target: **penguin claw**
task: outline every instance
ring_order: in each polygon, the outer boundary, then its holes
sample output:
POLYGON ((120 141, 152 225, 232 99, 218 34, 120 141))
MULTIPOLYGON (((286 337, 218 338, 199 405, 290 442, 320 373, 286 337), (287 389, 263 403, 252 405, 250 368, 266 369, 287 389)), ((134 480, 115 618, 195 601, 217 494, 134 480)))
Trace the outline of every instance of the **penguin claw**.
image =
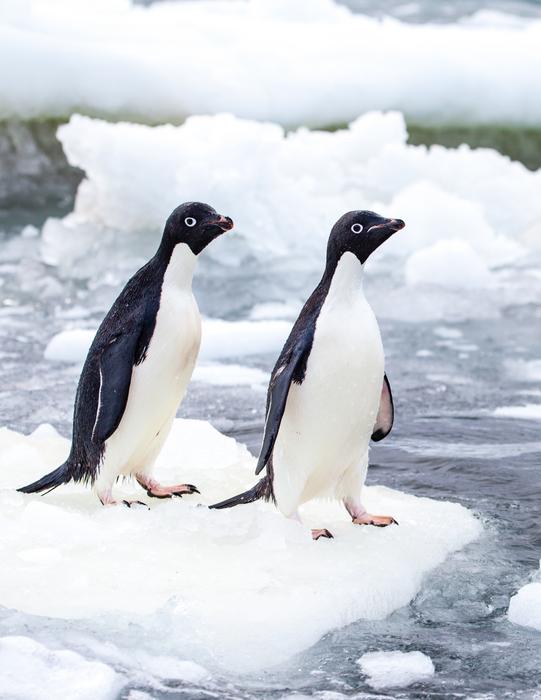
POLYGON ((399 525, 398 521, 394 517, 390 516, 376 516, 366 513, 352 519, 352 523, 360 525, 369 525, 382 528, 394 524, 399 525))
POLYGON ((316 541, 321 538, 326 538, 333 539, 334 537, 330 531, 328 529, 324 528, 319 528, 321 529, 312 529, 311 534, 312 532, 312 538, 315 542, 316 541))
POLYGON ((149 505, 144 502, 137 500, 131 501, 124 499, 123 498, 122 503, 129 508, 131 508, 133 504, 134 505, 140 505, 144 506, 148 509, 150 510, 149 505))
POLYGON ((181 497, 184 495, 190 495, 194 493, 200 494, 200 492, 193 484, 183 484, 183 485, 167 487, 155 485, 146 489, 146 492, 149 497, 164 499, 175 497, 181 497))

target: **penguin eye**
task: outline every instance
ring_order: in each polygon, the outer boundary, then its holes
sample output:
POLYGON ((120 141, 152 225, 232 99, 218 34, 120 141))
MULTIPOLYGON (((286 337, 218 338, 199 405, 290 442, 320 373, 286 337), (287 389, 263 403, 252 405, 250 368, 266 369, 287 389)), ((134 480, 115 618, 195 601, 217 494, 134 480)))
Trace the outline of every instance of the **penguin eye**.
POLYGON ((195 218, 191 217, 187 217, 184 222, 186 226, 191 227, 195 226, 196 224, 197 223, 195 218))
POLYGON ((351 231, 356 234, 358 234, 362 232, 363 230, 363 226, 359 223, 354 223, 351 227, 351 231))

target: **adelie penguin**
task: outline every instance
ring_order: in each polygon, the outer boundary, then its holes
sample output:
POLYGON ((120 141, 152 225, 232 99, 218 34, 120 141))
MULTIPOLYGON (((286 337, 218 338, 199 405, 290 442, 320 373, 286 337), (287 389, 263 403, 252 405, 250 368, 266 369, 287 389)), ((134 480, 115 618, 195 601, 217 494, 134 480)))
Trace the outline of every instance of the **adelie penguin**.
POLYGON ((18 490, 27 493, 41 492, 71 481, 91 483, 103 504, 115 504, 112 489, 119 476, 133 475, 149 496, 164 498, 197 492, 190 483, 164 487, 151 477, 153 464, 168 434, 191 377, 200 346, 201 322, 198 307, 192 292, 192 279, 198 255, 216 238, 233 227, 231 218, 218 215, 211 206, 190 201, 177 207, 167 220, 159 248, 153 258, 130 279, 101 324, 88 353, 79 382, 75 402, 71 451, 65 463, 37 481, 18 490))
MULTIPOLYGON (((377 320, 363 293, 362 285, 363 267, 369 256, 393 234, 404 227, 404 222, 397 219, 387 219, 368 211, 351 211, 342 216, 333 227, 329 238, 325 271, 321 280, 304 306, 285 344, 272 373, 268 390, 265 430, 256 475, 266 469, 265 475, 251 490, 210 507, 224 508, 261 499, 272 500, 285 516, 299 519, 298 509, 301 504, 317 497, 330 497, 341 500, 355 524, 385 526, 396 522, 392 516, 372 515, 362 506, 361 493, 367 471, 369 442, 383 439, 391 431, 394 415, 390 384, 384 372, 384 354, 377 320)), ((311 531, 313 538, 333 537, 326 528, 311 531)))

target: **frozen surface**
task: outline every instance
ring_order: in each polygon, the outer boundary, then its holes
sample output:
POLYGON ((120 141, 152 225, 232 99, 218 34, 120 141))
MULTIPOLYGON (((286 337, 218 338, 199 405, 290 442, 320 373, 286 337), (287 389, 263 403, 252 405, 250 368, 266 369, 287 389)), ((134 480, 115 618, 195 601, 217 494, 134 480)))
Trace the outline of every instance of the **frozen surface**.
POLYGON ((49 649, 35 640, 21 636, 0 636, 0 684, 2 697, 8 700, 51 700, 55 698, 65 697, 71 700, 113 700, 122 686, 121 680, 109 666, 99 662, 86 660, 80 655, 72 651, 66 650, 49 649))
POLYGON ((508 615, 509 620, 515 624, 535 629, 541 632, 541 580, 538 572, 536 576, 537 580, 524 585, 511 599, 509 604, 508 615))
MULTIPOLYGON (((383 487, 369 487, 366 494, 367 507, 395 514, 401 526, 385 529, 353 527, 344 510, 330 503, 313 503, 303 511, 304 525, 284 519, 270 504, 256 504, 226 511, 209 511, 196 503, 198 499, 150 502, 150 509, 101 508, 92 492, 70 484, 45 497, 28 497, 11 490, 52 468, 65 456, 69 443, 45 426, 28 437, 2 428, 0 435, 0 524, 3 534, 3 575, 0 582, 0 599, 5 606, 31 614, 66 619, 109 619, 112 630, 127 615, 141 632, 140 650, 151 653, 158 635, 160 654, 241 671, 271 666, 314 644, 323 634, 360 618, 380 620, 410 601, 419 590, 424 576, 448 555, 479 537, 481 526, 469 511, 457 504, 414 497, 383 487), (312 542, 307 525, 329 526, 336 536, 333 541, 312 542)), ((207 504, 252 484, 255 460, 243 446, 201 421, 177 420, 159 461, 157 475, 165 482, 187 481, 198 485, 207 504)), ((144 499, 141 490, 126 482, 118 487, 120 493, 144 499)))
POLYGON ((507 406, 499 407, 494 411, 494 415, 504 417, 532 420, 541 420, 541 404, 527 404, 522 406, 507 406))
POLYGON ((160 2, 147 8, 122 0, 89 3, 84 0, 28 0, 3 4, 0 34, 0 62, 11 67, 0 75, 0 116, 63 117, 77 110, 109 117, 156 121, 179 120, 189 115, 227 111, 249 118, 274 121, 287 125, 327 125, 347 122, 369 109, 401 109, 409 118, 428 123, 508 123, 537 125, 541 117, 541 96, 535 79, 541 72, 541 22, 488 12, 454 25, 408 24, 389 18, 382 21, 353 13, 329 0, 264 0, 211 2, 160 2))
POLYGON ((369 685, 375 689, 406 687, 420 681, 426 680, 433 676, 435 672, 434 665, 430 657, 418 651, 405 652, 395 651, 383 651, 379 652, 368 652, 357 660, 362 672, 368 676, 367 681, 369 685))
MULTIPOLYGON (((182 200, 204 200, 235 219, 235 230, 205 250, 198 275, 203 279, 219 268, 224 277, 235 275, 240 265, 256 278, 247 278, 243 293, 269 304, 260 275, 283 279, 284 288, 273 296, 280 315, 290 316, 300 303, 298 278, 322 269, 326 241, 332 224, 345 210, 365 208, 405 219, 407 228, 393 237, 369 260, 368 273, 385 281, 385 292, 378 295, 377 313, 412 321, 440 318, 496 317, 506 303, 533 304, 541 291, 538 250, 534 244, 541 234, 541 171, 534 172, 489 149, 410 146, 401 113, 368 113, 335 133, 301 130, 287 133, 277 124, 252 122, 227 115, 192 117, 183 125, 154 127, 123 123, 112 124, 76 115, 58 133, 69 161, 86 171, 86 179, 80 184, 73 212, 62 219, 50 218, 43 228, 41 247, 44 262, 58 266, 63 276, 93 277, 100 268, 99 284, 125 244, 136 249, 141 239, 157 241, 168 213, 182 200)), ((260 305, 253 312, 267 314, 277 310, 260 305)))

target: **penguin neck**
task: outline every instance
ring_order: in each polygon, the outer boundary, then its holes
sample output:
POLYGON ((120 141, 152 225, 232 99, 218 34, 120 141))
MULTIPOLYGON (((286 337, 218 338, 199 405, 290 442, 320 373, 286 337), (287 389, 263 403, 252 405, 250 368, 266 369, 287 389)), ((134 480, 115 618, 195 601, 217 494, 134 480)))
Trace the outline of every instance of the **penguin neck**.
POLYGON ((347 302, 356 298, 360 295, 364 297, 363 286, 363 270, 364 266, 354 254, 350 252, 346 252, 336 259, 327 261, 327 266, 322 280, 328 288, 328 296, 334 299, 347 302))
POLYGON ((193 276, 197 261, 197 257, 186 243, 179 243, 167 251, 161 245, 157 255, 164 268, 163 283, 161 288, 173 288, 179 290, 191 291, 193 276))

